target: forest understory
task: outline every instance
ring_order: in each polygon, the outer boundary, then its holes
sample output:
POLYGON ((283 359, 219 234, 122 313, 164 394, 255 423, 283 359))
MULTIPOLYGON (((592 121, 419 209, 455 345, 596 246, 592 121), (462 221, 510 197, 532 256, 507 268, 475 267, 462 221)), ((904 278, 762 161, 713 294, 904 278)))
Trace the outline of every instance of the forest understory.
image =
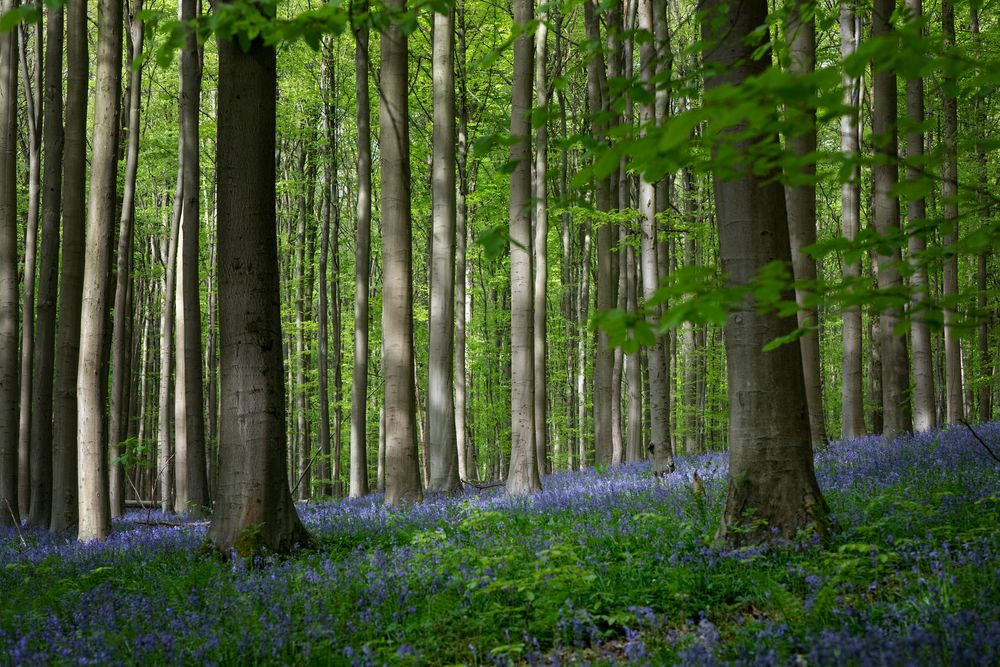
POLYGON ((358 499, 299 503, 298 511, 318 543, 289 557, 229 561, 204 554, 207 522, 131 509, 106 540, 82 543, 64 535, 0 527, 0 663, 21 665, 76 664, 326 664, 380 665, 509 664, 996 665, 1000 655, 1000 460, 1000 422, 969 429, 958 427, 885 441, 880 436, 835 442, 816 454, 817 477, 838 528, 825 541, 815 537, 736 549, 715 540, 725 497, 727 458, 722 452, 679 458, 676 472, 657 482, 648 463, 548 475, 539 493, 515 497, 493 488, 391 507, 377 494, 358 499))

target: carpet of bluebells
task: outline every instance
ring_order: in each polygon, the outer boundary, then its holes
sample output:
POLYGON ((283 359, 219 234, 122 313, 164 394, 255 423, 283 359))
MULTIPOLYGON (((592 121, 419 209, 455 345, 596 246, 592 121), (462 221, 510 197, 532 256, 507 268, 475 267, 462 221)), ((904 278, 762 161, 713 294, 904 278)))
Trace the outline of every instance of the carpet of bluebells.
MULTIPOLYGON (((657 483, 646 464, 544 477, 542 494, 512 498, 497 490, 429 500, 403 509, 388 509, 379 498, 303 504, 299 509, 320 546, 292 557, 249 562, 201 555, 205 524, 147 525, 176 518, 131 512, 105 543, 82 544, 44 533, 0 531, 0 664, 323 664, 390 665, 487 664, 994 665, 1000 664, 1000 466, 964 428, 883 443, 877 437, 834 443, 816 456, 818 476, 839 528, 825 543, 811 536, 762 548, 729 548, 714 542, 725 488, 726 456, 720 453, 682 459, 669 481, 657 483), (705 481, 706 496, 691 491, 694 471, 705 481)), ((1000 454, 1000 423, 977 427, 983 438, 1000 454)))

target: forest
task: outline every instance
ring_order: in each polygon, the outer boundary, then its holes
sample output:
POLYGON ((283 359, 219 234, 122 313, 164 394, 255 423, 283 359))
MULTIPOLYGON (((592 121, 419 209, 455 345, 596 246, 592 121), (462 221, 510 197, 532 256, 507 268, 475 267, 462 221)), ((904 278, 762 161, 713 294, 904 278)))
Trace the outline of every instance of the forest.
POLYGON ((1000 662, 1000 446, 996 255, 1000 234, 1000 29, 992 0, 329 0, 178 0, 0 0, 0 664, 705 665, 994 665, 1000 662))

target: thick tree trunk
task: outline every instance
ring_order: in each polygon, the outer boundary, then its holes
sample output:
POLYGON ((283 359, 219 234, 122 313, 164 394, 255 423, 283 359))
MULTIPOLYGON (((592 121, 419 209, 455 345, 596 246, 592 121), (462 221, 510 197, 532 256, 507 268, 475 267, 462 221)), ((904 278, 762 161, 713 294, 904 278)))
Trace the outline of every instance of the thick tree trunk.
POLYGON ((350 470, 350 497, 359 497, 369 494, 367 451, 367 403, 369 348, 369 301, 371 234, 371 140, 368 72, 369 64, 369 34, 366 26, 355 31, 355 71, 357 110, 357 132, 358 136, 357 177, 358 182, 355 251, 355 284, 354 353, 353 357, 350 470))
POLYGON ((53 507, 50 529, 54 532, 66 531, 77 522, 78 511, 77 492, 77 376, 80 347, 80 331, 84 253, 86 159, 86 137, 89 64, 87 33, 88 29, 87 3, 83 0, 68 0, 66 5, 67 79, 62 205, 63 225, 57 332, 54 400, 52 493, 53 507))
MULTIPOLYGON (((534 266, 533 286, 534 370, 534 406, 536 459, 539 475, 549 472, 547 436, 548 421, 547 360, 547 277, 548 272, 547 255, 548 234, 547 163, 547 121, 543 121, 536 130, 535 145, 535 225, 533 242, 534 266)), ((542 14, 534 35, 535 60, 534 71, 535 105, 540 108, 547 108, 548 96, 546 73, 547 16, 542 14)))
MULTIPOLYGON (((874 75, 872 125, 874 149, 878 158, 872 168, 873 178, 873 208, 875 229, 881 237, 892 237, 900 231, 899 200, 893 193, 898 181, 897 146, 897 90, 895 73, 889 69, 878 69, 874 75)), ((891 438, 911 431, 912 423, 909 399, 909 363, 905 338, 894 336, 894 330, 902 315, 898 306, 893 306, 880 313, 880 335, 882 359, 883 434, 891 438)), ((880 290, 894 290, 902 284, 900 275, 901 251, 897 245, 886 255, 878 254, 877 284, 880 290)), ((872 38, 887 37, 893 30, 890 19, 895 7, 894 0, 875 0, 872 16, 872 38)))
MULTIPOLYGON (((809 156, 817 150, 816 109, 807 103, 797 107, 798 116, 803 125, 786 138, 786 147, 793 155, 805 161, 797 174, 785 174, 791 182, 785 190, 794 279, 799 282, 809 283, 816 280, 816 261, 802 250, 815 243, 817 230, 816 210, 815 161, 809 156)), ((799 340, 813 447, 824 446, 827 440, 822 399, 818 309, 806 305, 810 289, 796 289, 796 296, 799 306, 797 317, 799 326, 810 328, 799 340)), ((808 0, 796 0, 787 21, 786 34, 791 57, 789 70, 796 76, 807 77, 815 70, 816 48, 815 6, 808 0)))
MULTIPOLYGON (((908 231, 908 251, 912 272, 910 284, 912 290, 911 323, 910 328, 912 349, 913 393, 912 391, 914 428, 918 432, 927 431, 936 427, 934 396, 933 368, 930 331, 925 318, 924 303, 929 297, 926 265, 921 260, 926 247, 926 200, 922 197, 913 197, 907 203, 908 231)), ((924 134, 921 127, 924 122, 924 80, 920 77, 906 80, 906 111, 908 119, 908 129, 906 137, 906 177, 908 182, 917 183, 923 178, 921 164, 924 151, 924 134)), ((907 0, 906 5, 912 20, 918 22, 922 20, 923 11, 922 0, 907 0)))
MULTIPOLYGON (((944 259, 943 269, 944 335, 946 374, 946 396, 947 422, 951 424, 964 419, 961 336, 956 326, 958 318, 958 254, 953 250, 958 238, 958 166, 957 143, 958 136, 957 99, 954 90, 958 82, 946 70, 942 84, 943 140, 945 152, 942 174, 942 201, 944 224, 943 244, 952 254, 944 259)), ((946 53, 953 49, 955 44, 954 5, 952 0, 942 0, 941 7, 943 46, 946 53)))
POLYGON ((429 465, 428 490, 433 493, 451 493, 460 489, 453 386, 454 378, 454 327, 456 204, 455 154, 456 134, 454 56, 454 8, 445 13, 433 13, 433 82, 432 231, 428 357, 428 407, 429 465))
MULTIPOLYGON (((791 539, 803 528, 824 530, 828 509, 816 483, 800 350, 795 342, 762 353, 763 345, 794 330, 795 319, 757 310, 749 297, 730 312, 725 326, 730 414, 729 440, 730 464, 727 498, 720 533, 733 542, 768 540, 775 533, 791 539)), ((718 218, 722 269, 731 286, 746 286, 770 260, 791 261, 784 193, 773 172, 763 174, 746 162, 735 167, 739 173, 729 180, 715 177, 715 200, 718 218)), ((700 7, 706 12, 701 34, 708 46, 704 60, 718 67, 706 81, 706 91, 725 84, 739 86, 749 78, 766 73, 769 63, 764 59, 751 59, 752 53, 766 37, 766 33, 752 40, 748 36, 767 20, 767 3, 763 0, 747 0, 738 12, 725 12, 719 0, 703 0, 700 7)), ((735 133, 745 129, 738 126, 722 137, 746 161, 751 145, 777 144, 777 136, 736 139, 735 133)))
MULTIPOLYGON (((862 378, 862 315, 860 306, 849 306, 844 309, 841 358, 842 376, 841 436, 848 439, 864 436, 865 430, 862 378)), ((842 81, 844 89, 844 105, 852 110, 840 118, 841 150, 846 159, 854 161, 850 168, 850 177, 841 187, 842 234, 849 241, 854 241, 860 230, 860 165, 856 162, 860 158, 861 90, 860 81, 844 73, 842 81)), ((845 1, 840 4, 841 57, 846 60, 856 51, 860 38, 860 18, 856 15, 853 3, 845 1)), ((843 263, 842 274, 845 281, 859 281, 861 276, 861 259, 843 263)))
MULTIPOLYGON (((17 235, 18 219, 16 194, 17 184, 16 155, 16 108, 17 85, 16 32, 8 31, 0 35, 0 502, 0 526, 20 525, 18 490, 18 356, 17 235)), ((14 0, 5 0, 0 7, 5 13, 15 6, 14 0)))
POLYGON ((111 269, 111 243, 113 239, 113 222, 116 211, 120 100, 121 91, 123 4, 114 0, 100 0, 98 7, 98 43, 95 106, 86 242, 80 336, 80 352, 77 381, 78 425, 77 429, 79 512, 78 538, 82 541, 105 538, 111 530, 107 472, 107 452, 105 448, 104 401, 106 384, 102 360, 108 305, 107 279, 111 269))
MULTIPOLYGON (((514 41, 514 51, 509 158, 513 166, 509 190, 509 222, 511 279, 511 454, 506 489, 514 495, 541 489, 535 444, 533 303, 531 216, 530 208, 531 190, 531 126, 530 119, 534 47, 531 33, 523 32, 514 41)), ((533 0, 513 0, 514 24, 525 27, 533 18, 533 0)))
MULTIPOLYGON (((414 381, 412 276, 412 226, 410 208, 410 182, 407 38, 398 24, 392 23, 381 35, 380 129, 383 250, 383 322, 386 437, 386 501, 390 504, 419 500, 422 495, 416 436, 416 401, 414 381)), ((385 4, 390 9, 402 9, 402 0, 391 0, 385 4)))
POLYGON ((285 393, 282 362, 275 190, 275 153, 277 80, 275 48, 258 37, 245 52, 236 42, 219 40, 219 92, 217 152, 218 257, 221 369, 220 472, 217 503, 208 538, 222 554, 233 550, 244 556, 263 551, 284 552, 310 540, 297 514, 286 481, 285 393))
MULTIPOLYGON (((650 413, 650 446, 652 453, 654 475, 668 475, 674 468, 670 439, 669 410, 669 380, 663 346, 658 342, 646 349, 650 413)), ((650 300, 658 289, 660 280, 657 246, 656 213, 656 185, 640 175, 639 204, 642 217, 640 251, 642 294, 644 300, 650 300)), ((655 42, 648 38, 640 45, 640 77, 646 87, 653 87, 657 55, 655 42)), ((638 13, 638 30, 653 34, 653 8, 650 0, 639 0, 638 13)), ((651 98, 640 104, 640 123, 648 127, 656 122, 655 105, 651 98)), ((660 308, 652 307, 648 319, 651 326, 657 326, 660 318, 660 308)))
POLYGON ((54 385, 56 320, 62 190, 63 146, 63 22, 64 7, 49 10, 46 28, 45 77, 43 103, 43 150, 46 157, 43 168, 42 217, 40 258, 34 351, 33 407, 30 445, 29 450, 34 453, 32 460, 42 462, 35 479, 45 487, 48 515, 40 526, 47 529, 51 523, 52 508, 53 390, 54 385))
POLYGON ((142 66, 132 66, 141 55, 144 36, 144 23, 138 16, 143 3, 139 0, 128 20, 129 30, 128 59, 129 69, 129 94, 128 125, 125 173, 122 205, 119 226, 115 298, 114 305, 111 397, 109 435, 110 468, 109 477, 109 499, 112 518, 119 518, 125 514, 125 471, 121 458, 123 454, 121 444, 126 438, 126 428, 129 376, 133 371, 128 358, 131 345, 133 314, 128 307, 131 288, 134 245, 135 202, 140 128, 140 110, 142 95, 142 66))

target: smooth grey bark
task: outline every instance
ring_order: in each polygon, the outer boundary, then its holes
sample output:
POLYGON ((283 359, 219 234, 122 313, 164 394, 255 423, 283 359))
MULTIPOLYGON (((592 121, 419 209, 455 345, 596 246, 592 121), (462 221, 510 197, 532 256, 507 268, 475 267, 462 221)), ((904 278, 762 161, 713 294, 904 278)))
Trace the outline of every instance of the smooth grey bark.
POLYGON ((454 362, 456 195, 455 161, 456 131, 454 59, 454 9, 450 8, 446 13, 433 13, 432 81, 433 98, 432 177, 432 231, 430 277, 430 309, 428 329, 428 412, 429 462, 428 491, 432 493, 452 493, 461 489, 456 434, 454 394, 454 362))
MULTIPOLYGON (((958 318, 958 256, 954 246, 958 240, 958 170, 957 137, 958 129, 957 100, 955 89, 957 81, 946 69, 942 82, 942 113, 943 119, 942 138, 945 153, 942 168, 942 178, 941 199, 944 222, 943 244, 951 255, 944 257, 942 279, 944 310, 944 336, 946 379, 946 421, 951 424, 964 419, 961 337, 956 325, 958 318)), ((944 52, 948 53, 955 48, 955 32, 954 3, 950 0, 941 0, 941 14, 944 52)))
MULTIPOLYGON (((982 423, 992 419, 992 382, 994 373, 990 343, 991 317, 985 316, 987 305, 987 283, 989 252, 981 251, 977 257, 977 306, 980 318, 977 330, 981 382, 978 391, 979 418, 982 423)), ((979 189, 978 199, 985 219, 990 219, 992 211, 988 195, 987 155, 984 144, 987 125, 986 106, 982 97, 977 96, 974 110, 978 131, 975 149, 977 161, 977 177, 979 189)), ((981 44, 979 10, 975 3, 970 3, 970 27, 972 35, 973 52, 978 54, 981 44)))
MULTIPOLYGON (((339 492, 339 475, 331 476, 331 443, 329 399, 329 362, 328 358, 329 338, 329 290, 328 277, 330 226, 338 192, 336 180, 337 140, 333 107, 324 95, 323 110, 323 121, 324 131, 331 143, 330 150, 334 167, 324 160, 324 191, 320 235, 317 340, 317 385, 319 408, 318 436, 320 456, 318 473, 321 495, 331 496, 339 492)), ((336 96, 335 74, 332 70, 333 58, 331 49, 325 44, 322 64, 323 78, 327 94, 336 96)), ((336 469, 339 474, 339 451, 336 469)))
POLYGON ((78 539, 84 541, 105 538, 112 531, 108 490, 104 399, 106 393, 102 359, 108 307, 107 280, 111 270, 111 249, 116 202, 122 58, 123 4, 115 0, 100 0, 98 4, 98 45, 90 187, 88 207, 80 336, 80 353, 77 380, 78 424, 77 428, 79 513, 78 539))
MULTIPOLYGON (((183 165, 182 246, 179 253, 180 274, 178 292, 181 296, 183 325, 177 332, 178 364, 183 355, 184 365, 184 381, 177 380, 177 394, 183 393, 185 406, 184 415, 185 447, 177 449, 176 469, 178 474, 175 510, 199 514, 209 507, 206 450, 202 356, 202 340, 200 276, 200 109, 202 66, 202 52, 194 30, 187 30, 180 56, 180 116, 182 149, 184 153, 183 165), (180 483, 182 473, 185 484, 180 483)), ((192 24, 198 17, 199 0, 181 0, 181 21, 192 24)))
POLYGON ((471 289, 467 289, 470 279, 467 270, 467 202, 468 180, 467 170, 468 142, 468 116, 466 47, 465 36, 465 0, 459 0, 456 9, 458 51, 456 59, 459 117, 456 165, 458 179, 456 201, 456 253, 455 272, 457 279, 455 287, 455 366, 454 370, 455 402, 455 429, 460 481, 474 478, 474 466, 470 466, 469 446, 471 441, 467 438, 467 414, 466 395, 468 387, 466 361, 466 327, 471 318, 471 289))
MULTIPOLYGON (((926 319, 925 302, 929 297, 927 269, 922 256, 926 248, 926 201, 924 197, 911 197, 907 204, 907 223, 908 257, 911 267, 910 285, 912 292, 910 335, 912 351, 911 355, 913 387, 912 393, 914 428, 916 432, 924 432, 936 427, 932 349, 930 332, 926 319)), ((925 120, 924 101, 924 81, 921 77, 906 80, 906 111, 908 122, 906 138, 906 178, 908 183, 918 183, 924 178, 921 165, 924 152, 924 134, 921 127, 925 120)), ((906 0, 906 6, 910 14, 910 20, 918 23, 922 20, 923 12, 922 0, 906 0)))
POLYGON ((263 551, 286 552, 311 540, 297 514, 286 480, 285 392, 282 361, 275 183, 275 155, 277 80, 276 51, 259 38, 252 41, 246 52, 234 41, 219 40, 217 160, 218 258, 221 363, 220 468, 216 506, 208 536, 214 548, 225 554, 235 550, 242 557, 263 551))
MULTIPOLYGON (((547 119, 536 128, 535 143, 535 185, 534 202, 535 206, 533 248, 534 269, 533 282, 534 392, 533 399, 534 405, 536 461, 540 475, 551 470, 548 460, 547 322, 548 246, 547 149, 547 119)), ((543 12, 534 34, 535 63, 534 70, 535 107, 547 110, 548 98, 546 70, 547 32, 547 15, 543 12)))
MULTIPOLYGON (((843 313, 842 347, 841 351, 842 387, 841 436, 848 439, 860 437, 866 433, 864 420, 862 354, 862 316, 860 306, 846 306, 843 313)), ((852 110, 840 118, 840 137, 841 151, 847 159, 852 161, 849 179, 841 185, 841 203, 842 235, 849 241, 854 241, 860 230, 860 164, 856 161, 860 158, 861 110, 861 87, 859 79, 852 78, 845 72, 842 77, 845 107, 852 110)), ((861 34, 860 19, 852 2, 845 1, 840 4, 841 57, 846 60, 857 50, 861 34)), ((845 262, 842 267, 842 278, 848 282, 861 280, 861 259, 851 262, 845 262)))
MULTIPOLYGON (((791 539, 804 529, 825 530, 828 509, 816 482, 800 351, 796 341, 762 353, 763 345, 796 329, 796 319, 758 310, 749 296, 731 310, 724 325, 730 413, 729 438, 730 467, 726 502, 720 534, 733 543, 763 541, 778 535, 791 539)), ((748 164, 750 145, 778 144, 775 135, 736 138, 745 128, 737 125, 721 137, 741 162, 734 165, 736 174, 727 181, 716 175, 714 179, 722 270, 731 286, 746 286, 770 260, 791 261, 784 193, 772 167, 764 174, 759 166, 748 164)), ((770 65, 768 59, 752 59, 751 54, 767 38, 766 31, 752 39, 750 35, 767 20, 766 0, 745 0, 738 12, 726 12, 721 0, 703 0, 702 38, 708 45, 703 58, 714 67, 705 82, 706 91, 722 85, 740 86, 749 78, 764 74, 770 65)), ((717 143, 712 154, 720 152, 717 143)))
MULTIPOLYGON (((611 426, 611 390, 614 353, 610 347, 607 331, 599 328, 594 356, 594 380, 593 403, 595 462, 600 465, 610 465, 612 457, 611 426)), ((612 243, 617 234, 613 231, 614 225, 607 220, 599 220, 596 229, 596 253, 597 277, 595 282, 597 310, 603 312, 615 307, 615 280, 612 270, 612 243)), ((608 107, 604 57, 601 51, 596 51, 588 65, 587 84, 592 130, 595 140, 606 142, 607 124, 603 119, 608 107)), ((600 42, 600 27, 594 0, 585 0, 584 7, 587 38, 594 43, 600 42)), ((607 212, 611 210, 610 177, 599 179, 595 184, 595 201, 597 212, 607 212)))
MULTIPOLYGON (((898 181, 897 144, 897 89, 895 72, 889 69, 876 69, 873 84, 872 132, 873 147, 877 158, 872 168, 874 227, 881 237, 892 237, 900 232, 899 200, 893 193, 898 181)), ((881 311, 879 319, 879 335, 881 344, 882 368, 883 434, 890 438, 912 431, 912 422, 909 398, 909 362, 905 338, 894 336, 894 330, 902 315, 899 307, 894 306, 881 311)), ((889 291, 899 288, 902 284, 899 267, 902 260, 900 247, 894 246, 887 255, 878 254, 877 283, 880 290, 889 291)), ((890 19, 895 7, 895 0, 875 0, 872 16, 872 38, 888 37, 893 31, 890 19)))
MULTIPOLYGON (((700 348, 695 323, 685 322, 682 331, 684 362, 682 396, 683 439, 684 451, 689 454, 694 454, 699 451, 697 399, 698 382, 701 369, 700 360, 705 353, 704 349, 700 348)), ((684 240, 684 267, 693 267, 697 264, 698 245, 693 231, 698 223, 697 193, 694 175, 690 169, 686 169, 683 174, 685 186, 685 207, 687 231, 684 240)))
MULTIPOLYGON (((295 249, 294 272, 294 307, 295 317, 294 356, 291 361, 294 369, 293 391, 296 421, 293 433, 297 440, 298 466, 294 473, 293 494, 297 485, 298 500, 305 500, 311 498, 312 484, 312 459, 311 434, 309 421, 310 403, 306 387, 306 369, 308 349, 305 338, 306 316, 305 297, 306 287, 306 256, 308 212, 304 190, 306 186, 303 182, 297 190, 298 224, 295 241, 292 245, 295 249)), ((302 179, 307 172, 308 153, 304 143, 300 149, 297 174, 302 179)))
MULTIPOLYGON (((664 347, 658 343, 646 348, 646 369, 649 385, 648 402, 650 406, 650 446, 652 453, 654 474, 662 476, 673 471, 674 466, 670 439, 669 382, 664 347)), ((642 294, 644 302, 650 300, 658 289, 660 280, 657 246, 656 203, 656 186, 640 174, 639 195, 639 206, 641 214, 641 232, 640 253, 642 294)), ((647 88, 653 87, 657 57, 656 43, 651 39, 645 39, 640 46, 640 79, 647 88)), ((653 36, 653 8, 650 0, 639 0, 638 13, 638 28, 653 36)), ((652 98, 640 103, 640 123, 648 127, 656 123, 655 102, 652 98)), ((661 311, 659 307, 647 307, 649 324, 655 327, 659 323, 661 311)))
MULTIPOLYGON (((785 191, 794 278, 798 282, 809 283, 815 281, 817 272, 815 259, 802 250, 816 242, 817 229, 815 173, 816 165, 812 155, 817 147, 816 109, 807 102, 797 106, 797 115, 803 125, 786 138, 786 149, 805 162, 798 167, 798 174, 792 174, 785 191)), ((797 318, 800 327, 808 327, 808 331, 799 339, 813 447, 824 446, 827 441, 822 398, 818 311, 816 307, 807 305, 811 290, 807 288, 796 288, 796 297, 799 307, 797 318)), ((790 56, 789 72, 800 77, 807 77, 815 70, 816 46, 815 4, 810 0, 795 0, 788 16, 786 34, 790 56)))
MULTIPOLYGON (((511 452, 506 487, 509 494, 522 494, 541 489, 535 444, 533 302, 531 218, 531 125, 530 120, 534 47, 531 33, 522 31, 514 41, 509 161, 513 164, 509 189, 509 208, 511 316, 511 452)), ((515 25, 526 26, 531 22, 533 15, 533 0, 513 0, 513 17, 515 25)))
POLYGON ((160 333, 159 394, 157 460, 157 478, 159 482, 160 505, 163 512, 172 512, 174 507, 174 476, 176 465, 170 429, 170 416, 171 378, 173 362, 174 316, 176 304, 176 272, 183 199, 183 150, 179 148, 179 156, 176 187, 172 205, 171 222, 163 281, 163 297, 161 302, 160 333))
POLYGON ((64 532, 76 524, 78 515, 77 488, 77 377, 80 347, 80 333, 84 260, 85 200, 89 58, 87 33, 88 27, 87 4, 84 0, 66 0, 67 86, 65 112, 62 207, 63 224, 57 328, 54 400, 52 493, 53 507, 50 529, 54 532, 64 532))
POLYGON ((142 1, 138 0, 128 18, 129 40, 127 47, 127 58, 129 77, 128 114, 126 160, 122 204, 119 224, 116 281, 114 304, 111 393, 109 419, 109 499, 112 518, 123 517, 125 510, 125 472, 122 460, 122 442, 126 439, 129 378, 133 371, 129 359, 129 349, 131 345, 133 313, 129 309, 129 294, 132 288, 133 276, 135 202, 138 161, 142 88, 142 66, 136 63, 141 55, 144 37, 144 23, 138 16, 142 10, 142 1))
POLYGON ((355 76, 357 108, 356 120, 358 140, 357 167, 357 197, 355 253, 354 353, 353 358, 350 448, 350 497, 359 497, 369 494, 367 451, 367 405, 369 350, 369 309, 371 230, 371 139, 368 71, 369 65, 369 32, 366 25, 355 29, 355 76))
MULTIPOLYGON (((383 310, 385 435, 386 439, 385 488, 386 502, 392 505, 419 500, 422 494, 416 434, 415 363, 413 349, 412 255, 412 226, 410 206, 410 180, 407 37, 396 22, 384 28, 380 42, 381 70, 380 93, 381 211, 383 239, 383 310)), ((390 11, 403 9, 403 0, 389 0, 385 5, 390 11)))
MULTIPOLYGON (((627 438, 625 446, 625 459, 627 463, 637 462, 645 459, 642 443, 642 389, 641 366, 641 351, 625 356, 625 369, 629 400, 627 422, 627 438)), ((626 308, 629 312, 636 312, 638 308, 638 294, 640 287, 640 279, 637 266, 638 258, 633 244, 629 243, 625 248, 626 308)))
MULTIPOLYGON (((34 68, 29 65, 27 54, 27 27, 24 23, 17 27, 19 58, 24 90, 28 171, 28 204, 24 235, 25 247, 22 287, 22 314, 19 385, 19 500, 22 507, 30 506, 30 495, 37 496, 35 514, 29 513, 29 524, 37 526, 48 526, 51 507, 50 478, 46 479, 38 493, 31 493, 25 481, 30 479, 30 448, 33 405, 32 398, 35 327, 35 298, 38 245, 39 204, 41 184, 41 139, 42 127, 40 89, 41 20, 35 24, 36 42, 34 68)), ((42 452, 46 464, 51 465, 47 446, 42 452)))
MULTIPOLYGON (((0 509, 0 526, 20 525, 20 517, 18 493, 18 398, 18 317, 17 236, 18 218, 16 192, 17 175, 16 162, 16 106, 17 86, 16 33, 10 31, 0 34, 0 500, 4 504, 0 509)), ((5 13, 16 6, 14 0, 4 0, 0 6, 5 13)))
POLYGON ((34 452, 33 460, 42 463, 37 472, 38 484, 45 484, 48 515, 40 527, 47 528, 51 525, 52 505, 53 394, 55 365, 56 312, 58 300, 59 247, 62 196, 63 140, 63 19, 64 9, 62 5, 48 11, 46 29, 42 143, 45 157, 42 178, 42 213, 34 351, 34 377, 32 385, 33 399, 31 434, 29 450, 34 452))

